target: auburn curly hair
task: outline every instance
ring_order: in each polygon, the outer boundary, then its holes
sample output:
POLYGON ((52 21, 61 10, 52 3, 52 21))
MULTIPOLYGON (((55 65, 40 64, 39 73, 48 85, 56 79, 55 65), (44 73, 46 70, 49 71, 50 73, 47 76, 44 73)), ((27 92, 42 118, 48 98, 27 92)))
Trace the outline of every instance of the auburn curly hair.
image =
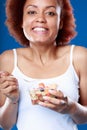
MULTIPOLYGON (((23 31, 22 26, 21 28, 22 23, 23 13, 23 8, 26 1, 27 0, 6 0, 6 15, 7 17, 6 22, 5 22, 11 35, 21 44, 25 46, 29 46, 29 39, 28 41, 24 34, 23 31)), ((62 22, 63 20, 63 27, 59 30, 56 40, 56 44, 59 45, 65 45, 69 43, 71 39, 72 40, 76 35, 76 31, 75 29, 76 27, 75 20, 73 12, 73 9, 71 5, 70 0, 57 0, 60 5, 62 7, 61 18, 62 22)))

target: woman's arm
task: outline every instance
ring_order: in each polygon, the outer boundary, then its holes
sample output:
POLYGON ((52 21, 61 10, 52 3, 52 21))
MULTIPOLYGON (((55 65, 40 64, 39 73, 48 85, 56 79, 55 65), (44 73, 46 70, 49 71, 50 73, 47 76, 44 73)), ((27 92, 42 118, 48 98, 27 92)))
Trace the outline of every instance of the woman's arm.
POLYGON ((79 86, 80 84, 80 91, 79 89, 80 98, 79 103, 72 100, 68 97, 64 97, 64 95, 61 91, 57 91, 53 90, 49 91, 50 93, 56 97, 58 98, 53 98, 48 96, 42 97, 44 98, 44 102, 39 101, 39 105, 41 105, 45 107, 47 107, 61 113, 68 114, 69 114, 75 123, 78 124, 87 123, 87 49, 80 47, 75 47, 74 52, 74 57, 73 55, 74 59, 73 60, 74 66, 77 72, 80 79, 79 86))
POLYGON ((76 47, 75 52, 74 58, 75 60, 74 64, 77 66, 79 74, 80 82, 79 84, 80 86, 79 92, 80 96, 79 104, 77 103, 75 103, 75 113, 74 111, 71 115, 74 121, 79 124, 86 123, 87 123, 87 49, 85 48, 80 47, 76 47))
POLYGON ((18 102, 16 103, 11 103, 9 99, 10 98, 6 98, 4 105, 0 107, 0 124, 4 130, 10 130, 16 122, 17 116, 18 102))
POLYGON ((16 123, 17 117, 18 104, 19 96, 18 84, 16 78, 15 79, 12 75, 11 77, 11 73, 13 68, 13 55, 12 51, 8 51, 6 52, 1 55, 0 56, 0 73, 1 71, 0 76, 0 124, 4 129, 5 130, 10 130, 15 123, 16 123))

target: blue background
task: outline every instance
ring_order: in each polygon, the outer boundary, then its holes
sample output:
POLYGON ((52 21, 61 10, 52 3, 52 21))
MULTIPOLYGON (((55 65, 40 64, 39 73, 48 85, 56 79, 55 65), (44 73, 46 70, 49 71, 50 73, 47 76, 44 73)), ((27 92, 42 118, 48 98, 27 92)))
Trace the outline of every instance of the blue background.
MULTIPOLYGON (((76 29, 78 33, 78 35, 70 42, 73 44, 83 46, 87 48, 87 0, 71 0, 71 2, 74 8, 74 14, 76 19, 76 23, 77 25, 76 29)), ((15 48, 19 47, 23 47, 19 44, 10 36, 8 31, 7 28, 4 23, 6 18, 5 13, 5 0, 0 0, 0 53, 1 53, 6 50, 15 48)), ((87 130, 87 124, 83 124, 85 125, 78 125, 79 130, 87 130)), ((16 129, 15 125, 12 130, 16 130, 16 129)), ((0 129, 1 130, 1 127, 0 129)))

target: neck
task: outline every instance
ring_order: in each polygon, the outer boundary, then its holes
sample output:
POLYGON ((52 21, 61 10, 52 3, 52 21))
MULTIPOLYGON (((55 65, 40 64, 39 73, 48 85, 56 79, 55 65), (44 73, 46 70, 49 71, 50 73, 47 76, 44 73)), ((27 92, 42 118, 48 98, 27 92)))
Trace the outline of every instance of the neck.
POLYGON ((56 47, 55 42, 54 44, 47 46, 49 45, 45 46, 39 46, 33 45, 29 47, 32 49, 33 58, 36 63, 38 62, 38 64, 44 65, 48 64, 48 62, 54 59, 56 55, 56 47))

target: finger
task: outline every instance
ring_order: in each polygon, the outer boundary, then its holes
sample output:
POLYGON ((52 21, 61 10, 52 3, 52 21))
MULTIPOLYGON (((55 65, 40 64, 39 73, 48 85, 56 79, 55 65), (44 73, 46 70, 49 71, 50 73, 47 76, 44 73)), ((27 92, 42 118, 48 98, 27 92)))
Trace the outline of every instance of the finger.
POLYGON ((44 101, 46 101, 56 105, 62 105, 66 103, 65 100, 55 98, 47 96, 43 96, 44 101))
POLYGON ((45 107, 52 109, 56 108, 55 107, 55 105, 50 103, 51 102, 44 101, 46 102, 43 102, 39 101, 38 104, 45 107))
POLYGON ((0 71, 0 77, 5 76, 11 75, 8 73, 10 72, 5 71, 0 71))
POLYGON ((19 88, 15 85, 11 86, 10 86, 4 89, 1 89, 1 93, 6 94, 4 95, 11 93, 13 91, 18 89, 19 88))
POLYGON ((52 103, 56 102, 57 99, 52 97, 47 96, 43 96, 44 101, 51 102, 52 103))
POLYGON ((2 78, 0 78, 0 84, 4 83, 6 80, 4 77, 2 78))
POLYGON ((4 80, 12 81, 16 81, 17 83, 17 79, 13 76, 12 75, 4 77, 4 80))
POLYGON ((13 86, 14 85, 18 86, 18 83, 14 81, 4 81, 0 86, 0 90, 3 89, 7 88, 9 86, 13 86))
POLYGON ((56 105, 46 101, 43 102, 39 101, 38 104, 45 107, 49 107, 48 108, 56 110, 60 112, 63 108, 64 109, 65 104, 63 103, 62 105, 60 101, 60 105, 58 104, 56 105))
POLYGON ((1 77, 0 80, 0 84, 4 83, 5 81, 9 81, 18 82, 16 78, 12 76, 4 76, 6 77, 1 77))
POLYGON ((64 97, 63 93, 59 90, 49 90, 50 94, 54 95, 54 97, 61 99, 65 98, 64 97))
POLYGON ((16 78, 12 76, 8 76, 6 77, 0 78, 0 88, 3 88, 5 86, 17 84, 18 86, 18 82, 16 78))

